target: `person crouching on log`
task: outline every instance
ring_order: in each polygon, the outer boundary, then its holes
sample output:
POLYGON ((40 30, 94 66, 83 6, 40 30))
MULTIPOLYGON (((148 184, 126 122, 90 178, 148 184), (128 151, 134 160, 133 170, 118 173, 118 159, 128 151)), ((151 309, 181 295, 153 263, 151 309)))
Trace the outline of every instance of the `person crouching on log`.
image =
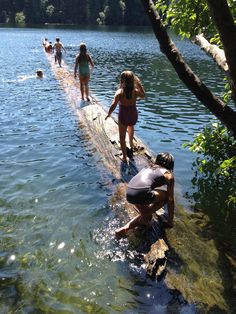
POLYGON ((115 232, 118 237, 126 234, 129 230, 134 228, 139 225, 145 225, 150 227, 151 225, 152 214, 162 207, 167 203, 168 213, 168 220, 165 226, 170 228, 173 227, 174 206, 174 176, 173 172, 174 164, 174 158, 170 153, 164 152, 158 154, 156 158, 155 163, 142 169, 141 171, 132 178, 128 184, 126 195, 127 201, 132 204, 134 204, 139 213, 139 215, 135 217, 124 226, 116 230, 115 232))
POLYGON ((125 163, 127 163, 127 156, 125 139, 127 130, 129 137, 129 142, 131 149, 134 149, 133 139, 134 135, 134 126, 138 119, 138 112, 136 106, 136 100, 139 98, 143 99, 145 95, 145 92, 140 80, 132 71, 125 71, 121 73, 120 84, 119 88, 116 92, 111 106, 105 119, 111 116, 117 105, 119 102, 119 107, 118 122, 120 143, 122 152, 120 159, 125 163))

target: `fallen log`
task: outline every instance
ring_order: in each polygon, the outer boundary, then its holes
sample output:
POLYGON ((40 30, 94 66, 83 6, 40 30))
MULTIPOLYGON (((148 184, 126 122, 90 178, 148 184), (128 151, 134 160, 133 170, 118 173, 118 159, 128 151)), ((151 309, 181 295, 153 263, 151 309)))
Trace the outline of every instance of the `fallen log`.
MULTIPOLYGON (((125 192, 126 190, 126 183, 139 171, 144 167, 150 164, 154 159, 151 153, 143 142, 137 137, 134 138, 134 143, 139 149, 129 156, 130 152, 128 148, 129 162, 128 164, 123 163, 119 158, 120 150, 118 129, 118 125, 116 120, 112 118, 105 119, 107 113, 99 102, 92 95, 90 102, 81 101, 78 84, 73 75, 69 70, 66 64, 63 61, 60 69, 55 63, 52 55, 47 54, 47 56, 57 80, 68 96, 69 103, 74 113, 78 118, 81 128, 86 135, 96 148, 100 155, 105 166, 113 175, 119 183, 113 188, 117 188, 113 198, 113 204, 120 202, 124 203, 124 208, 126 215, 126 220, 131 219, 138 214, 132 205, 126 202, 125 192)), ((144 259, 146 264, 147 273, 150 277, 155 278, 155 276, 160 277, 164 271, 167 264, 162 261, 167 259, 166 254, 168 247, 163 238, 163 229, 156 216, 153 220, 153 226, 145 231, 145 237, 142 236, 142 242, 138 250, 145 255, 144 259)), ((136 238, 140 238, 140 232, 130 230, 129 234, 133 234, 136 238)))

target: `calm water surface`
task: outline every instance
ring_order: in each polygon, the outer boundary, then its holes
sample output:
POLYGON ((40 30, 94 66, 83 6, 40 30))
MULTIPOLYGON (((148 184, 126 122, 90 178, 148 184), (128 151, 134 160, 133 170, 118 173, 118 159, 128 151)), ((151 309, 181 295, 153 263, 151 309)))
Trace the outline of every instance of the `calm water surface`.
MULTIPOLYGON (((0 95, 1 99, 0 114, 1 124, 0 143, 1 147, 0 162, 1 171, 0 190, 0 285, 0 313, 159 313, 170 312, 173 306, 182 313, 195 311, 171 295, 162 283, 154 283, 145 278, 145 272, 133 257, 126 241, 119 243, 114 239, 113 231, 120 224, 108 204, 112 194, 110 177, 95 150, 78 126, 78 122, 69 107, 64 94, 54 77, 41 46, 42 38, 47 37, 53 41, 59 36, 67 50, 63 57, 72 71, 75 56, 78 52, 79 42, 86 42, 95 63, 90 85, 92 94, 108 108, 118 84, 119 73, 126 69, 131 69, 140 77, 146 90, 146 98, 138 104, 139 118, 135 133, 155 152, 170 150, 176 157, 176 171, 179 202, 186 203, 182 195, 192 190, 191 180, 193 175, 191 165, 195 156, 180 145, 192 139, 193 135, 214 118, 192 95, 180 81, 159 49, 158 44, 151 31, 139 29, 130 31, 110 29, 80 30, 70 29, 19 29, 1 28, 0 33, 0 95), (35 79, 35 71, 38 67, 44 70, 44 79, 35 79)), ((178 46, 195 72, 219 95, 224 91, 220 73, 216 68, 215 64, 196 47, 187 42, 175 40, 178 46)))

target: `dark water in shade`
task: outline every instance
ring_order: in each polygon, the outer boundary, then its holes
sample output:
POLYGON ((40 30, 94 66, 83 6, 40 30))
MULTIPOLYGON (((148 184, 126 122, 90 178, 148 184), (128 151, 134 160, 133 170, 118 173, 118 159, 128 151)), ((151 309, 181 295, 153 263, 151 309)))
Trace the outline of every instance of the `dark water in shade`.
MULTIPOLYGON (((98 29, 26 29, 0 28, 0 119, 1 123, 0 146, 0 313, 172 313, 172 307, 179 313, 193 313, 194 309, 179 298, 170 294, 161 282, 154 283, 145 278, 145 271, 129 248, 126 240, 118 244, 112 235, 119 222, 107 204, 111 196, 111 177, 104 167, 94 148, 78 126, 78 122, 69 107, 64 94, 56 81, 41 47, 42 38, 47 37, 53 41, 59 36, 67 50, 64 59, 72 70, 80 42, 86 42, 95 63, 90 85, 92 94, 108 108, 118 84, 119 74, 126 69, 133 70, 141 79, 146 90, 146 98, 138 103, 139 121, 136 127, 136 133, 154 152, 171 151, 176 157, 177 192, 179 201, 190 206, 183 194, 192 191, 191 180, 193 175, 191 164, 196 156, 180 146, 185 142, 191 140, 194 134, 213 119, 212 115, 199 103, 180 81, 159 49, 158 44, 151 31, 137 28, 131 30, 102 28, 98 29), (35 79, 35 71, 39 68, 43 69, 44 79, 35 79)), ((196 47, 185 41, 181 42, 176 38, 176 43, 192 68, 214 92, 220 95, 223 91, 223 82, 215 64, 196 47)))

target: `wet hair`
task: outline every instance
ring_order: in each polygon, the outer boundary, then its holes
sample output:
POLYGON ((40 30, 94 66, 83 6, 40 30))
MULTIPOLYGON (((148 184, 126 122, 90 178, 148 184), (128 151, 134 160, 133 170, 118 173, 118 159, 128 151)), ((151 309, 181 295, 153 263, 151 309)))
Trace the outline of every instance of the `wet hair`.
POLYGON ((174 159, 173 155, 167 152, 161 152, 163 153, 159 153, 156 157, 155 164, 160 166, 168 170, 172 171, 174 167, 174 159))
POLYGON ((82 61, 87 60, 87 48, 85 43, 81 43, 80 46, 79 61, 82 61))
POLYGON ((41 77, 39 78, 43 77, 43 71, 39 69, 36 71, 37 77, 41 77))
POLYGON ((134 75, 132 71, 125 71, 121 73, 120 83, 120 87, 123 91, 125 95, 126 98, 128 99, 132 98, 132 93, 134 89, 134 75))
POLYGON ((59 42, 60 40, 60 38, 56 38, 56 41, 59 42))

